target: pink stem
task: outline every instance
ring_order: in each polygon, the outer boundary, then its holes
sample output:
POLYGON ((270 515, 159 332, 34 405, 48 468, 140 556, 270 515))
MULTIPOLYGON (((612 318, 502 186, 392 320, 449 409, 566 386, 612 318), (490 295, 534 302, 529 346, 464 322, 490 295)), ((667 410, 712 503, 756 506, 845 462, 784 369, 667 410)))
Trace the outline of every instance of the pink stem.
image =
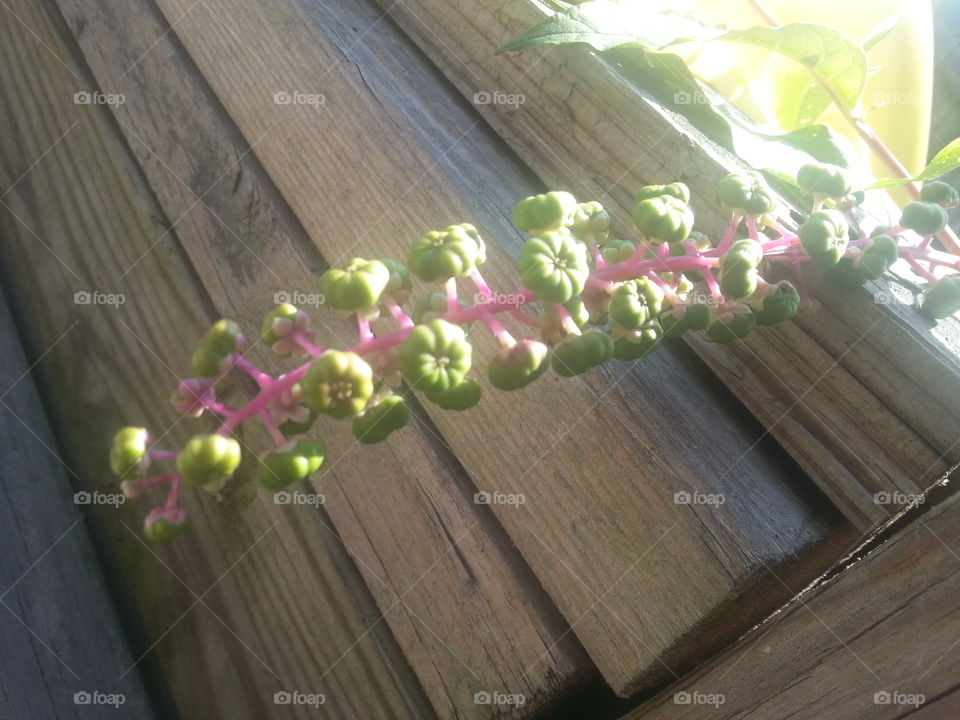
POLYGON ((645 275, 661 288, 665 295, 672 305, 677 306, 683 303, 673 288, 654 273, 650 272, 645 275))
POLYGON ((759 241, 759 238, 755 220, 753 217, 747 216, 745 218, 745 222, 748 232, 749 237, 754 240, 759 241))
POLYGON ((478 269, 474 267, 470 274, 471 279, 483 299, 487 299, 493 296, 493 292, 489 285, 482 276, 478 269))
MULTIPOLYGON (((203 406, 213 412, 226 418, 232 417, 237 412, 219 403, 205 399, 200 399, 203 406)), ((262 389, 269 387, 273 380, 268 376, 266 381, 259 383, 262 389)))
POLYGON ((530 317, 524 313, 517 307, 512 307, 509 311, 513 317, 523 324, 529 326, 529 327, 540 328, 540 322, 536 319, 530 317))
POLYGON ((560 317, 562 325, 567 332, 572 335, 582 335, 581 331, 565 306, 559 303, 553 303, 552 306, 559 317, 560 317))
POLYGON ((306 352, 309 356, 316 358, 323 354, 324 350, 298 334, 292 338, 293 342, 306 352))
POLYGON ((917 260, 911 257, 907 257, 907 262, 915 272, 929 282, 934 283, 938 281, 938 278, 930 271, 923 268, 917 261, 917 260))
POLYGON ((735 215, 726 230, 721 242, 716 249, 717 254, 721 254, 725 253, 732 243, 739 224, 742 217, 735 215))
POLYGON ((447 297, 447 307, 448 315, 454 313, 459 306, 456 279, 455 277, 451 277, 446 281, 445 286, 447 297))
POLYGON ((164 507, 168 509, 177 508, 177 502, 182 486, 182 479, 178 473, 172 476, 170 483, 170 490, 164 507))
POLYGON ((233 412, 222 424, 216 432, 222 435, 226 435, 246 419, 257 414, 268 405, 271 400, 300 381, 310 368, 312 361, 303 364, 280 378, 273 380, 265 387, 245 406, 233 412))
POLYGON ((176 451, 156 449, 150 449, 149 452, 150 459, 161 460, 175 460, 179 453, 176 451))
POLYGON ((402 329, 408 329, 414 327, 415 323, 400 307, 396 302, 391 301, 387 303, 388 309, 395 320, 402 329))
POLYGON ((232 357, 232 365, 239 367, 254 379, 260 387, 263 387, 271 381, 271 376, 259 370, 243 356, 236 352, 232 357))
POLYGON ((370 327, 369 319, 359 314, 357 315, 358 331, 359 337, 361 341, 368 340, 374 336, 370 327))
POLYGON ((271 437, 278 448, 286 443, 287 440, 278 427, 269 411, 264 408, 259 414, 271 437))
POLYGON ((490 329, 491 331, 503 346, 508 348, 513 347, 516 343, 515 339, 508 330, 489 313, 485 313, 480 318, 490 329))
POLYGON ((716 279, 715 278, 711 269, 709 268, 705 268, 700 271, 710 291, 715 304, 718 305, 722 304, 723 300, 723 294, 716 279))

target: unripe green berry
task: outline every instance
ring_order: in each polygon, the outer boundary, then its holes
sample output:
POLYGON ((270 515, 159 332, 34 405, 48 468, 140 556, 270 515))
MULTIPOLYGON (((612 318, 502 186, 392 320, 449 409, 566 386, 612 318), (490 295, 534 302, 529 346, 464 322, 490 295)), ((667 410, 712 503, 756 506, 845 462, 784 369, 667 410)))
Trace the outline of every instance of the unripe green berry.
POLYGON ((390 271, 381 261, 353 258, 342 267, 332 268, 326 271, 320 279, 320 286, 328 304, 335 309, 348 312, 364 310, 374 307, 378 302, 390 279, 390 271))
POLYGON ((125 427, 115 433, 112 442, 110 454, 110 466, 113 473, 121 478, 132 476, 140 476, 146 473, 150 465, 149 451, 151 442, 151 436, 145 428, 133 427, 125 427))
POLYGON ((405 265, 390 259, 382 259, 381 261, 387 268, 389 272, 389 279, 383 293, 381 300, 391 300, 400 305, 404 304, 408 299, 412 287, 410 271, 405 265))
POLYGON ((397 395, 390 395, 372 407, 367 409, 362 415, 354 419, 352 428, 354 436, 359 442, 366 444, 375 444, 383 441, 394 431, 407 425, 409 418, 409 409, 403 398, 397 395))
POLYGON ((427 393, 427 398, 446 410, 461 411, 466 410, 478 404, 482 394, 482 389, 479 384, 471 380, 465 380, 442 391, 427 393))
POLYGON ((295 482, 302 481, 321 468, 326 456, 326 448, 322 442, 308 439, 302 439, 288 443, 284 447, 266 454, 261 460, 258 470, 258 479, 261 484, 270 490, 280 490, 295 482))
POLYGON ((911 202, 904 207, 900 221, 900 225, 910 229, 924 236, 935 235, 945 228, 949 220, 946 210, 938 204, 923 202, 911 202))
POLYGON ((399 365, 404 378, 413 388, 429 393, 439 393, 461 383, 471 366, 472 348, 462 328, 440 318, 414 327, 399 348, 399 365))
POLYGON ((851 193, 852 189, 845 172, 837 166, 823 163, 810 163, 801 167, 797 175, 797 183, 804 190, 810 193, 837 199, 843 198, 851 193))
POLYGON ((593 201, 580 203, 570 230, 575 236, 582 239, 591 238, 598 243, 602 243, 608 238, 611 221, 609 214, 599 202, 593 201))
POLYGON ((788 281, 784 280, 771 287, 769 292, 764 295, 758 308, 754 307, 754 313, 758 324, 766 326, 772 325, 792 319, 797 313, 800 303, 800 296, 793 284, 788 281))
POLYGON ((764 253, 761 243, 752 239, 742 239, 733 243, 728 250, 720 259, 720 271, 744 271, 757 268, 762 260, 764 253))
POLYGON ((694 217, 692 211, 686 203, 670 195, 662 195, 641 200, 633 206, 632 216, 636 229, 652 243, 659 244, 666 242, 672 244, 681 243, 688 237, 693 227, 694 217))
POLYGON ((222 318, 212 325, 203 338, 200 345, 191 358, 191 365, 196 376, 210 378, 220 374, 220 364, 230 355, 242 348, 244 340, 239 327, 236 323, 222 318))
POLYGON ((431 231, 415 241, 408 257, 408 264, 411 271, 424 282, 445 281, 453 277, 467 277, 475 268, 480 255, 480 247, 470 230, 474 226, 453 225, 442 231, 431 231))
POLYGON ((529 339, 525 339, 517 342, 514 346, 502 349, 491 361, 488 367, 488 377, 492 385, 499 389, 509 391, 520 389, 531 383, 546 371, 549 365, 549 348, 543 343, 529 339))
POLYGON ((353 352, 327 351, 311 364, 301 383, 304 395, 304 405, 326 415, 339 419, 358 414, 362 411, 373 394, 374 388, 372 371, 368 363, 353 352))
POLYGON ((643 358, 657 348, 663 336, 663 331, 658 321, 654 319, 636 329, 627 332, 614 342, 614 349, 612 357, 619 360, 630 361, 643 358))
POLYGON ((522 284, 536 294, 538 298, 547 302, 564 303, 581 292, 589 274, 586 246, 567 233, 548 232, 528 240, 521 251, 517 264, 522 284))
POLYGON ((681 182, 675 182, 670 184, 645 186, 636 192, 634 199, 634 204, 646 199, 667 195, 675 198, 684 203, 689 203, 690 199, 690 192, 688 186, 681 182))
POLYGON ((939 319, 949 317, 960 310, 960 275, 941 278, 926 291, 921 306, 921 311, 930 318, 939 319))
POLYGON ((956 189, 949 184, 939 181, 932 181, 925 184, 922 188, 920 194, 920 200, 924 202, 937 204, 947 209, 951 209, 960 205, 960 195, 956 189))
POLYGON ((600 329, 591 329, 578 336, 570 336, 556 346, 551 359, 551 366, 558 375, 565 377, 570 377, 584 373, 591 368, 603 363, 613 355, 614 343, 610 335, 600 329))
POLYGON ((626 330, 635 330, 660 314, 662 308, 663 290, 655 283, 646 277, 624 282, 615 289, 610 300, 608 310, 611 317, 626 330))
POLYGON ((759 217, 772 211, 775 206, 774 196, 760 174, 751 172, 743 174, 730 174, 720 181, 717 186, 717 197, 724 205, 740 215, 759 217))
POLYGON ((216 434, 194 436, 179 454, 176 461, 177 469, 186 485, 192 487, 210 485, 231 477, 239 464, 241 457, 240 445, 235 439, 216 434))
POLYGON ((799 235, 802 247, 818 266, 828 268, 837 264, 846 251, 849 242, 848 225, 843 215, 835 210, 820 210, 810 215, 804 223, 800 226, 799 235))
POLYGON ((757 322, 756 317, 749 307, 742 305, 737 305, 717 312, 714 316, 713 321, 706 329, 707 334, 711 340, 720 344, 728 343, 747 336, 754 328, 757 322))
POLYGON ((189 528, 190 523, 187 513, 180 508, 156 508, 146 515, 143 528, 144 535, 149 542, 154 543, 168 542, 182 534, 189 528))
POLYGON ((520 230, 536 235, 570 226, 573 222, 579 209, 577 201, 571 193, 560 191, 553 191, 547 193, 528 197, 518 203, 513 214, 514 223, 520 230))
POLYGON ((629 241, 613 239, 606 242, 600 246, 600 252, 605 262, 609 265, 614 265, 629 259, 635 251, 637 247, 633 243, 629 241))

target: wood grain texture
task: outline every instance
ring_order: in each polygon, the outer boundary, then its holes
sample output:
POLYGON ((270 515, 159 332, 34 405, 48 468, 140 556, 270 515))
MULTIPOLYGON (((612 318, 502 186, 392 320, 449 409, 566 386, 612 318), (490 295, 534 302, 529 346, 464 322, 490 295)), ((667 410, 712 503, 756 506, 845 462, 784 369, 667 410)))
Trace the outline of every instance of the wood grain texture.
MULTIPOLYGON (((324 510, 377 600, 379 607, 440 717, 473 718, 511 715, 514 706, 474 703, 474 693, 510 690, 524 695, 522 714, 535 714, 596 671, 487 508, 473 503, 473 487, 460 465, 430 427, 422 422, 372 449, 355 443, 344 424, 320 423, 317 430, 331 441, 330 469, 312 485, 325 496, 324 510), (523 672, 543 657, 530 673, 523 672)), ((62 0, 59 5, 100 88, 128 99, 113 111, 119 126, 167 217, 178 218, 176 233, 218 313, 255 329, 277 293, 312 293, 323 261, 257 161, 202 82, 190 72, 189 61, 148 2, 131 2, 93 9, 86 1, 62 0)), ((318 342, 323 346, 345 346, 352 330, 323 308, 308 308, 318 324, 318 342)), ((290 365, 265 348, 254 348, 250 358, 277 373, 290 365)), ((268 438, 247 441, 253 450, 270 446, 268 438)), ((311 507, 297 508, 307 518, 311 507)))
MULTIPOLYGON (((105 457, 112 432, 124 423, 143 423, 175 448, 192 434, 187 423, 173 423, 167 403, 174 372, 215 314, 168 225, 101 106, 74 104, 74 92, 90 89, 72 66, 69 50, 39 3, 17 2, 0 12, 0 91, 5 99, 0 116, 5 135, 0 146, 0 221, 2 273, 30 360, 38 360, 35 373, 76 488, 116 492, 105 457), (75 304, 74 292, 124 293, 123 305, 75 304)), ((184 502, 196 521, 191 541, 149 550, 138 536, 144 505, 91 506, 90 521, 125 610, 139 628, 136 651, 125 676, 147 662, 160 674, 175 705, 163 715, 190 718, 275 716, 274 692, 283 690, 325 694, 324 716, 348 720, 365 717, 413 720, 433 715, 418 683, 384 624, 375 622, 380 614, 340 542, 312 516, 271 502, 255 491, 248 467, 235 487, 214 497, 191 494, 184 502)), ((250 390, 230 378, 217 391, 229 403, 250 390)), ((317 717, 317 709, 303 705, 282 710, 291 717, 317 717)))
POLYGON ((4 298, 0 295, 0 534, 3 551, 0 560, 0 717, 36 720, 84 718, 116 712, 113 706, 100 705, 112 694, 122 717, 160 718, 148 696, 139 670, 117 680, 136 658, 123 631, 84 522, 83 505, 76 503, 66 468, 58 460, 56 447, 4 298), (75 693, 97 693, 96 704, 82 704, 83 696, 75 699, 75 693))
POLYGON ((759 629, 683 681, 625 716, 623 720, 681 720, 737 718, 811 720, 822 718, 838 720, 911 718, 937 720, 957 717, 957 679, 960 668, 960 615, 957 611, 957 597, 960 590, 960 497, 956 493, 935 506, 910 513, 902 526, 871 545, 872 550, 810 593, 803 594, 759 629), (677 704, 674 697, 683 692, 725 696, 725 701, 716 708, 702 703, 677 704), (908 705, 907 695, 922 695, 926 699, 918 708, 908 705))
MULTIPOLYGON (((869 291, 817 286, 813 290, 824 309, 788 324, 753 332, 744 342, 720 347, 695 334, 688 334, 691 347, 752 412, 854 524, 865 530, 882 520, 960 459, 957 431, 960 409, 954 389, 960 380, 956 350, 911 310, 874 304, 869 291), (875 494, 888 492, 897 502, 877 504, 875 494)), ((479 91, 521 94, 526 101, 517 107, 493 103, 476 106, 484 118, 549 185, 604 202, 627 229, 633 190, 643 185, 681 180, 691 186, 699 229, 719 237, 727 220, 715 203, 714 184, 735 166, 733 159, 671 113, 656 108, 594 56, 578 48, 545 48, 518 54, 494 55, 494 48, 542 19, 544 11, 528 0, 484 0, 467 4, 434 0, 378 1, 469 99, 479 91)))
MULTIPOLYGON (((489 389, 479 407, 458 416, 427 410, 480 490, 524 495, 525 504, 493 506, 495 514, 614 689, 625 694, 668 678, 759 619, 790 592, 763 569, 772 566, 783 578, 808 578, 850 539, 848 526, 820 498, 773 443, 757 440, 763 433, 683 346, 669 348, 635 369, 617 363, 584 379, 565 381, 551 377, 522 392, 505 395, 489 389), (674 504, 674 492, 725 493, 727 502, 720 507, 674 504)), ((460 221, 474 222, 486 235, 491 253, 483 273, 501 290, 513 289, 517 278, 511 262, 522 241, 505 216, 514 201, 537 188, 523 168, 381 15, 364 5, 327 2, 211 3, 193 9, 187 0, 163 0, 158 4, 187 50, 318 248, 333 263, 355 254, 405 257, 409 242, 426 229, 460 221), (276 92, 324 95, 322 107, 274 104, 276 92)), ((472 333, 478 367, 484 367, 495 344, 480 329, 472 333)))

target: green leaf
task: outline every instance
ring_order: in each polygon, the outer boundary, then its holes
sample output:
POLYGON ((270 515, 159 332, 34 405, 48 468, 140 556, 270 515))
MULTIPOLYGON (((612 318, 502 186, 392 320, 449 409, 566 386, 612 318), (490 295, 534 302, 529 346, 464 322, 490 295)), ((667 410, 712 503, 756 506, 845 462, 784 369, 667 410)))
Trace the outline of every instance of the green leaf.
POLYGON ((868 186, 867 189, 877 189, 893 187, 912 182, 921 182, 937 178, 960 166, 960 137, 952 141, 936 154, 924 170, 914 178, 889 178, 880 180, 868 186))
POLYGON ((720 34, 720 30, 701 21, 692 15, 678 12, 672 9, 673 3, 662 0, 641 3, 606 0, 597 0, 575 6, 566 12, 554 14, 498 48, 498 52, 519 51, 542 45, 584 43, 601 52, 628 43, 640 43, 648 49, 658 50, 677 42, 714 37, 720 34))
POLYGON ((866 53, 885 38, 898 26, 902 19, 902 15, 891 15, 882 20, 869 32, 867 36, 861 43, 862 48, 866 53))
POLYGON ((684 116, 702 133, 727 149, 735 150, 729 122, 716 111, 703 87, 692 74, 683 60, 675 54, 648 52, 640 44, 632 43, 623 45, 600 54, 602 58, 611 62, 624 77, 659 104, 684 116))
POLYGON ((781 135, 761 135, 767 139, 776 141, 803 151, 819 162, 827 163, 846 168, 852 167, 855 163, 855 152, 851 143, 844 137, 838 134, 828 126, 820 124, 810 126, 781 135))
POLYGON ((850 108, 855 107, 866 82, 868 68, 866 55, 862 48, 845 34, 826 26, 814 23, 793 23, 780 27, 755 26, 744 30, 732 30, 718 37, 719 40, 743 43, 765 48, 794 60, 802 65, 810 75, 804 80, 800 74, 787 76, 775 96, 777 120, 783 128, 793 130, 813 124, 832 101, 831 95, 850 108))

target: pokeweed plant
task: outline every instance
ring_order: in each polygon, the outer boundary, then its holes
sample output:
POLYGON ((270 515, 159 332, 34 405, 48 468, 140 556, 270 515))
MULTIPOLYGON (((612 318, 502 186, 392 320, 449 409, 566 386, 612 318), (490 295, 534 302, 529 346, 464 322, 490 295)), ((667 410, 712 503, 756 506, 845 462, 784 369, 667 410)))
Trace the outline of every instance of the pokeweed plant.
POLYGON ((307 478, 322 467, 327 452, 323 443, 307 436, 319 416, 350 421, 357 443, 380 443, 410 420, 406 396, 415 390, 445 410, 464 411, 479 403, 482 392, 465 328, 476 322, 487 328, 502 346, 485 368, 489 384, 499 391, 517 391, 551 370, 561 377, 577 376, 609 360, 636 361, 655 351, 664 338, 700 331, 717 344, 735 342, 760 327, 790 321, 804 305, 814 306, 807 292, 807 273, 819 273, 847 287, 858 286, 883 275, 895 261, 903 261, 928 282, 920 308, 930 318, 943 318, 960 310, 960 257, 934 249, 932 239, 947 223, 946 209, 960 204, 956 189, 938 181, 926 184, 918 201, 907 204, 897 227, 863 228, 862 193, 853 193, 841 169, 814 163, 800 169, 796 182, 811 198, 813 213, 794 231, 777 222, 775 196, 759 173, 731 174, 717 185, 717 196, 731 220, 719 239, 694 231, 689 189, 681 183, 643 187, 636 195, 632 215, 634 235, 627 240, 613 236, 610 216, 598 202, 579 202, 568 192, 550 192, 523 199, 514 210, 515 225, 530 234, 516 262, 522 287, 508 294, 494 292, 480 273, 487 249, 476 227, 465 223, 425 234, 414 242, 406 262, 354 258, 322 275, 319 286, 336 311, 356 317, 359 341, 344 350, 318 348, 306 312, 286 303, 268 311, 259 330, 259 342, 300 364, 275 378, 246 359, 247 338, 236 323, 222 318, 210 327, 190 360, 195 376, 180 382, 172 397, 173 408, 191 418, 210 412, 222 420, 215 432, 193 436, 180 451, 158 448, 146 428, 126 427, 115 434, 109 460, 126 496, 134 498, 153 486, 167 487, 166 502, 148 513, 143 528, 149 541, 164 542, 183 533, 190 521, 178 502, 182 486, 218 490, 231 478, 241 462, 241 447, 232 434, 242 422, 255 418, 265 425, 274 445, 259 456, 259 483, 274 492, 307 478), (231 370, 247 374, 259 391, 241 407, 231 408, 216 401, 214 381, 231 370), (370 322, 382 315, 391 318, 397 329, 376 336, 370 322), (443 286, 413 298, 411 276, 443 286), (499 320, 509 316, 532 336, 516 338, 499 320), (476 303, 464 304, 457 293, 464 283, 474 286, 476 303))

